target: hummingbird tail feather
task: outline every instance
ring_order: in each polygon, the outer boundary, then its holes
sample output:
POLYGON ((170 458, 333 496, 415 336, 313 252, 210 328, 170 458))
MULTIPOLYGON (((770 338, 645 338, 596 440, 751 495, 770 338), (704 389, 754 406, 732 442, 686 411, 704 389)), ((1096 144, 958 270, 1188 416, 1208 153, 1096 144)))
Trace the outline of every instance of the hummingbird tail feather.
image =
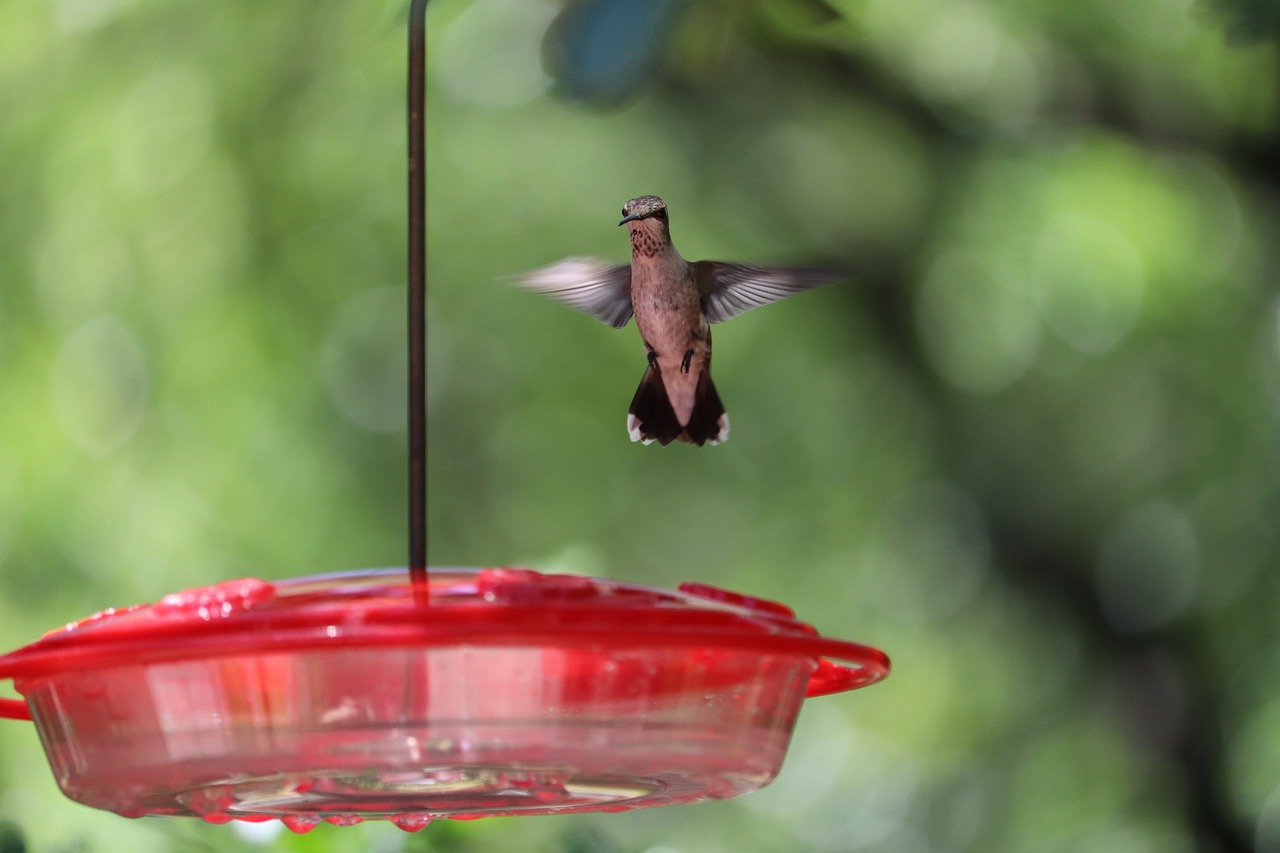
POLYGON ((716 446, 728 438, 729 430, 729 419, 710 376, 709 369, 704 369, 699 376, 696 390, 694 407, 689 420, 684 429, 685 439, 701 446, 706 442, 716 446))
POLYGON ((650 365, 645 371, 630 406, 627 424, 631 440, 649 444, 656 440, 664 446, 677 439, 683 431, 671 405, 659 370, 650 365))
POLYGON ((687 424, 681 425, 672 406, 659 370, 652 366, 647 368, 630 406, 627 425, 631 440, 649 444, 656 441, 665 446, 673 441, 703 445, 708 442, 715 446, 728 438, 729 420, 708 372, 704 369, 698 378, 694 407, 687 424))

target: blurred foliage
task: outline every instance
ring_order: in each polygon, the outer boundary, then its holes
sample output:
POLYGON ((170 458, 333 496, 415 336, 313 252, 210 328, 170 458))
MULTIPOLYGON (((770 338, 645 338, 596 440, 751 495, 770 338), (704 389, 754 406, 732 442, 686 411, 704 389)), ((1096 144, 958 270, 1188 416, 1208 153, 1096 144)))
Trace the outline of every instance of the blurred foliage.
MULTIPOLYGON (((885 647, 896 669, 883 686, 807 704, 780 779, 742 800, 630 814, 436 823, 416 835, 373 824, 293 835, 274 825, 213 827, 190 821, 128 821, 62 800, 29 726, 0 725, 0 844, 31 851, 727 851, 1280 851, 1279 574, 1280 255, 1276 5, 1268 0, 1023 0, 668 0, 436 0, 428 10, 429 540, 434 565, 516 563, 670 586, 689 578, 785 601, 824 632, 885 647), (676 243, 688 258, 848 264, 861 272, 852 285, 803 295, 716 328, 716 378, 735 425, 731 442, 713 449, 641 447, 625 440, 624 411, 645 363, 639 339, 502 284, 500 278, 569 255, 627 258, 615 211, 645 192, 669 201, 676 243)), ((238 575, 278 577, 403 561, 404 3, 52 0, 0 9, 0 647, 13 648, 79 615, 238 575)))

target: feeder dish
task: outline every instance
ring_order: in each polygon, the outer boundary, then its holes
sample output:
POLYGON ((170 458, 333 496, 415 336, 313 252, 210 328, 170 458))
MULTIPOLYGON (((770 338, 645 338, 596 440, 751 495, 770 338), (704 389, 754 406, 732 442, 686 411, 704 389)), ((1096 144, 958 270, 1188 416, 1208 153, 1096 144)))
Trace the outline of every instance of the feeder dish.
POLYGON ((432 818, 616 810, 732 797, 762 787, 778 773, 803 698, 872 684, 887 674, 888 660, 876 649, 820 636, 781 605, 693 583, 673 592, 641 585, 516 569, 441 569, 414 581, 403 568, 313 576, 276 582, 242 579, 168 596, 156 604, 98 613, 0 658, 0 679, 9 678, 26 701, 2 700, 0 715, 33 718, 59 786, 72 800, 125 815, 192 815, 211 821, 284 819, 293 829, 379 817, 416 829, 432 818))

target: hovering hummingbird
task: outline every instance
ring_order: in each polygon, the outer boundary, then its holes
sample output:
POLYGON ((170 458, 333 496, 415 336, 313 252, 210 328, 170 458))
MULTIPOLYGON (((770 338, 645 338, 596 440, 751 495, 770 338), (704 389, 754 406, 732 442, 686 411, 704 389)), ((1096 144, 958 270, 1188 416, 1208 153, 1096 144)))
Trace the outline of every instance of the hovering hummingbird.
POLYGON ((713 446, 727 439, 730 423, 710 376, 711 325, 803 290, 829 284, 844 277, 841 270, 830 268, 770 268, 712 261, 686 262, 671 241, 667 206, 661 198, 649 194, 626 202, 619 225, 628 225, 632 248, 631 264, 614 266, 589 258, 569 258, 516 278, 518 284, 553 297, 616 328, 623 328, 633 313, 647 353, 648 364, 630 406, 626 427, 632 441, 667 444, 675 440, 700 446, 709 441, 713 446))

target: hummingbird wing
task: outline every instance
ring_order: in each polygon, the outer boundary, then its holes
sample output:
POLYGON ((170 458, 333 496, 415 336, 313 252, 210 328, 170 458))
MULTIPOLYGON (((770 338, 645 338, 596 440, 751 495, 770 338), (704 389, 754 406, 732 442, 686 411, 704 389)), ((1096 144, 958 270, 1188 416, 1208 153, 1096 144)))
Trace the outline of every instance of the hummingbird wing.
POLYGON ((630 285, 631 277, 629 265, 614 266, 589 258, 569 258, 515 277, 514 282, 531 290, 542 293, 598 319, 614 328, 623 328, 632 315, 630 285))
POLYGON ((699 261, 689 265, 700 296, 704 315, 710 323, 722 322, 748 310, 768 304, 802 291, 834 283, 848 277, 848 272, 837 268, 769 268, 713 261, 699 261))

